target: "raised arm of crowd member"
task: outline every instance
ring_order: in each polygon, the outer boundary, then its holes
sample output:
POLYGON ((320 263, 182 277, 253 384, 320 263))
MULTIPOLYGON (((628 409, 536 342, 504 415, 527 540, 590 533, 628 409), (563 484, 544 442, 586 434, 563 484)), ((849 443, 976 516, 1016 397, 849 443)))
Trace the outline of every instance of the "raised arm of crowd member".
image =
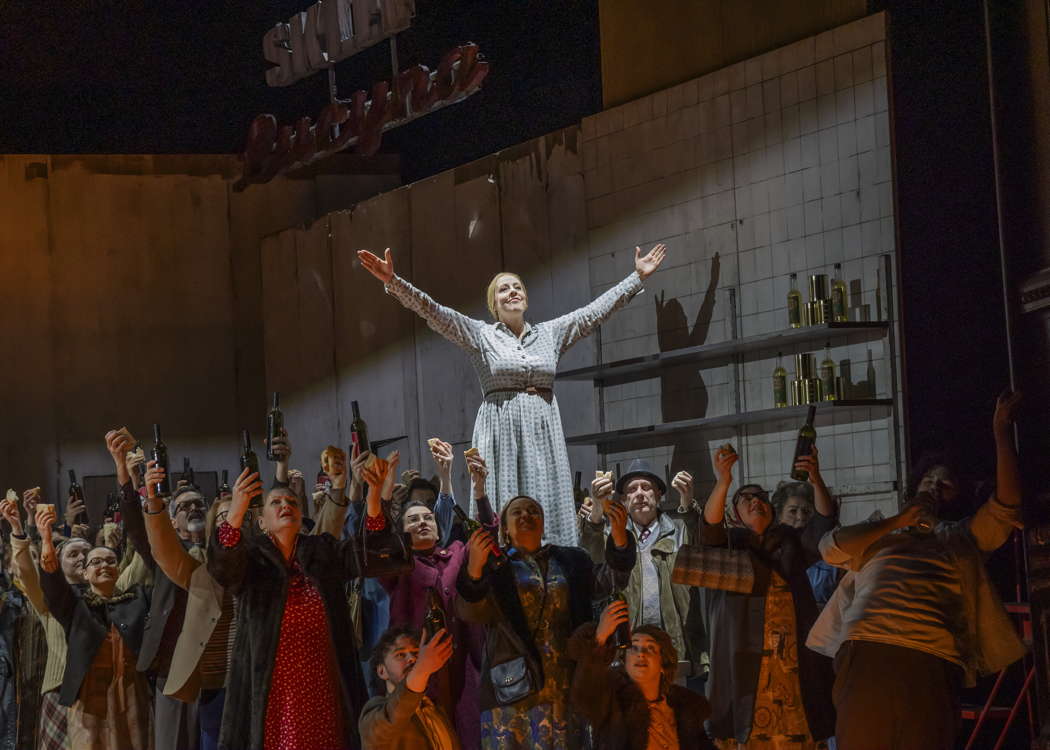
POLYGON ((384 682, 385 693, 371 698, 362 711, 359 724, 363 746, 370 750, 419 749, 459 750, 461 743, 450 723, 448 716, 426 698, 424 694, 431 676, 439 671, 453 654, 453 638, 444 630, 439 630, 429 642, 424 634, 421 641, 415 632, 407 628, 390 628, 377 644, 371 660, 372 667, 379 679, 384 682))
POLYGON ((341 538, 350 503, 346 495, 346 489, 348 481, 345 454, 341 450, 338 455, 331 456, 329 460, 328 471, 331 487, 326 493, 326 500, 317 512, 314 527, 311 533, 316 534, 328 534, 337 539, 341 538))
POLYGON ((433 507, 433 511, 437 521, 440 537, 439 546, 448 547, 453 540, 465 541, 465 532, 454 515, 453 506, 456 502, 454 495, 451 478, 454 461, 454 451, 451 444, 439 439, 433 439, 432 443, 428 441, 430 452, 436 468, 439 481, 439 492, 433 507))
POLYGON ((343 536, 355 536, 361 527, 362 519, 365 509, 365 497, 364 492, 366 481, 363 476, 364 467, 371 459, 372 455, 371 451, 363 451, 350 460, 350 489, 348 494, 350 503, 347 513, 343 536))
MULTIPOLYGON (((48 610, 41 587, 37 566, 32 559, 31 544, 25 530, 16 500, 0 500, 0 514, 11 526, 12 566, 17 577, 22 583, 22 587, 34 610, 40 615, 48 615, 48 610)), ((24 493, 23 498, 30 493, 39 490, 28 490, 24 493)))
POLYGON ((576 661, 572 682, 571 701, 573 708, 587 718, 592 728, 595 750, 646 750, 651 747, 715 750, 702 725, 711 712, 705 697, 674 683, 678 657, 670 635, 653 625, 643 625, 632 632, 630 645, 622 655, 622 665, 611 667, 617 650, 609 641, 618 626, 628 624, 630 616, 626 602, 614 601, 604 610, 598 623, 591 622, 580 626, 569 641, 569 657, 576 661))
POLYGON ((387 466, 385 475, 378 474, 375 468, 365 464, 362 470, 362 476, 368 484, 369 488, 365 503, 365 531, 379 531, 388 527, 390 519, 384 508, 384 502, 389 502, 392 497, 400 458, 399 451, 394 451, 386 459, 387 466))
POLYGON ((272 449, 269 448, 269 438, 266 439, 267 446, 277 458, 274 471, 274 478, 276 482, 287 484, 289 479, 289 461, 291 454, 291 448, 288 436, 287 431, 282 428, 281 435, 274 439, 272 449))
POLYGON ((607 504, 613 501, 615 483, 613 479, 602 472, 597 474, 591 485, 589 512, 581 521, 580 546, 587 551, 594 563, 605 563, 605 515, 604 510, 607 504))
POLYGON ((157 496, 154 487, 165 478, 165 470, 151 461, 145 476, 149 492, 146 502, 144 525, 152 558, 164 574, 178 587, 188 591, 193 572, 201 563, 189 554, 179 538, 168 514, 165 498, 157 496))
POLYGON ((237 478, 233 486, 233 494, 225 520, 217 524, 213 533, 213 537, 209 542, 211 553, 208 558, 208 568, 214 579, 226 589, 237 595, 243 583, 248 563, 248 545, 241 530, 251 502, 254 498, 263 494, 262 483, 258 472, 250 472, 246 467, 237 478))
MULTIPOLYGON (((142 502, 139 495, 133 488, 126 460, 127 454, 134 446, 134 439, 125 428, 107 432, 105 438, 107 449, 113 461, 121 496, 121 512, 126 536, 142 559, 146 568, 154 569, 155 563, 151 550, 143 516, 142 502)), ((154 497, 156 486, 147 481, 147 497, 154 497)), ((160 512, 167 509, 166 498, 160 498, 161 508, 150 512, 160 512)))
POLYGON ((716 475, 716 484, 712 489, 704 506, 701 533, 701 540, 705 543, 724 543, 726 536, 723 526, 723 521, 725 517, 728 492, 733 480, 732 469, 739 459, 739 455, 734 451, 721 447, 715 452, 713 462, 716 475))
POLYGON ((53 539, 53 529, 57 516, 53 506, 38 505, 36 523, 41 535, 41 550, 39 568, 41 574, 39 578, 45 601, 46 610, 61 624, 67 633, 72 625, 74 612, 78 598, 70 584, 62 573, 53 539))

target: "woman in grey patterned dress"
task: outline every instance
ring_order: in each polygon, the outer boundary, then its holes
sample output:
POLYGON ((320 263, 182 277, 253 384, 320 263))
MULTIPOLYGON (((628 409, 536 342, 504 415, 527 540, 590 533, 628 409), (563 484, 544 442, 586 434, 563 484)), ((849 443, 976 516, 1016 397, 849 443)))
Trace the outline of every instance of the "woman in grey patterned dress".
POLYGON ((384 260, 363 249, 357 253, 364 267, 385 284, 386 291, 425 320, 432 329, 467 352, 479 378, 485 396, 477 414, 472 443, 492 463, 486 491, 498 513, 509 499, 522 494, 537 498, 546 512, 546 542, 572 546, 577 545, 577 530, 570 469, 559 409, 552 388, 559 358, 572 345, 595 330, 611 314, 627 304, 642 288, 642 281, 658 269, 666 254, 666 246, 658 243, 644 257, 636 247, 634 272, 584 307, 550 321, 531 325, 523 319, 529 303, 524 283, 515 273, 499 273, 488 287, 488 307, 496 322, 475 320, 441 304, 394 273, 391 250, 387 247, 384 260))

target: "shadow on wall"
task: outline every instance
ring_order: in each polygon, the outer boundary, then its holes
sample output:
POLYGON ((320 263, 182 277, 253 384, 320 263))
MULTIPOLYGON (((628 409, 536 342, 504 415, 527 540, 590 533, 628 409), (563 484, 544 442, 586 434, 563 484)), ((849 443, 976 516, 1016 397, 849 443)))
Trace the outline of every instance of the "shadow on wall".
MULTIPOLYGON (((690 328, 683 305, 675 298, 668 300, 663 292, 655 299, 659 351, 665 352, 704 344, 709 335, 715 304, 721 269, 720 255, 716 253, 712 259, 708 284, 695 320, 690 328)), ((702 370, 689 363, 665 369, 660 377, 661 397, 661 418, 664 423, 708 416, 709 397, 702 370)), ((670 477, 682 469, 692 473, 697 487, 702 487, 715 480, 710 461, 702 460, 707 452, 707 442, 702 433, 682 433, 672 437, 671 448, 670 477)))

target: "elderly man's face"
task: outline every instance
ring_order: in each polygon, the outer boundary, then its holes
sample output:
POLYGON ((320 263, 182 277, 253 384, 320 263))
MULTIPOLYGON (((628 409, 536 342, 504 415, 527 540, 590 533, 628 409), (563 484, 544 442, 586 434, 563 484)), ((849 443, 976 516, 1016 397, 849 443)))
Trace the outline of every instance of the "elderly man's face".
POLYGON ((649 525, 656 516, 661 494, 656 484, 648 478, 636 478, 628 482, 624 489, 624 493, 628 512, 635 523, 645 526, 649 525))

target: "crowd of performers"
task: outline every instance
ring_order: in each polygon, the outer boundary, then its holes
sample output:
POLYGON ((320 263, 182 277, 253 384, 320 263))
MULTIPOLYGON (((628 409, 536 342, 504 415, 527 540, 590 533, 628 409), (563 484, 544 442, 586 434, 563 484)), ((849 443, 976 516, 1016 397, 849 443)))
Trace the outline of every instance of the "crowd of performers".
POLYGON ((0 611, 0 748, 344 750, 352 748, 531 750, 708 748, 865 750, 954 747, 961 687, 1022 657, 1022 645, 985 570, 984 561, 1019 525, 1021 495, 1011 429, 1020 395, 1002 394, 991 421, 998 469, 993 489, 971 505, 954 469, 942 461, 921 467, 898 515, 840 527, 836 502, 821 473, 818 448, 796 461, 807 481, 782 483, 773 492, 734 475, 737 451, 724 445, 711 457, 716 481, 706 498, 696 496, 692 474, 681 470, 669 484, 639 458, 619 477, 598 471, 586 500, 577 506, 553 385, 558 356, 632 298, 666 255, 661 245, 636 259, 633 273, 584 308, 539 325, 524 322, 528 294, 519 276, 498 274, 488 288, 489 324, 442 306, 393 273, 393 257, 360 252, 362 265, 400 302, 469 354, 484 391, 471 449, 462 456, 470 475, 470 498, 456 498, 451 477, 459 455, 439 437, 427 440, 433 464, 404 474, 397 451, 382 458, 366 450, 350 456, 331 446, 320 457, 326 480, 311 489, 293 465, 290 435, 272 440, 273 478, 245 469, 227 491, 210 498, 133 450, 138 440, 124 427, 105 434, 120 493, 119 514, 96 527, 76 523, 82 507, 70 503, 62 517, 34 488, 0 502, 8 561, 0 611), (713 559, 729 574, 710 576, 713 559))

